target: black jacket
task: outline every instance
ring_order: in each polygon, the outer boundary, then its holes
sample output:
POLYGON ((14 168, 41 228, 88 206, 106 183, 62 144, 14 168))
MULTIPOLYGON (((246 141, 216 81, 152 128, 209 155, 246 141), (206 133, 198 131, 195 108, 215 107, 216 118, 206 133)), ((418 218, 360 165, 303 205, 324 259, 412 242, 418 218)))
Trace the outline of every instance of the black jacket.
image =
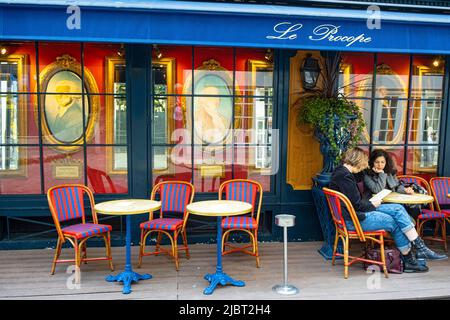
MULTIPOLYGON (((334 171, 331 177, 329 188, 337 191, 342 193, 347 196, 356 212, 359 221, 365 220, 365 212, 374 211, 377 210, 370 201, 362 198, 357 184, 358 180, 362 180, 362 175, 355 175, 350 172, 347 168, 340 164, 334 171)), ((344 219, 347 221, 351 221, 351 218, 348 212, 344 208, 343 213, 344 219)))

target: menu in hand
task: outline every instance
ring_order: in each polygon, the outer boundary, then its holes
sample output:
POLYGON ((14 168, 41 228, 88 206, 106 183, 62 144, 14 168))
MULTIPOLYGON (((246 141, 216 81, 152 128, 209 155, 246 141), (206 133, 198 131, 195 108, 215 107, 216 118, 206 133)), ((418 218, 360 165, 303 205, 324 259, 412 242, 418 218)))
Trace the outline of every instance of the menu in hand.
POLYGON ((383 189, 383 190, 376 194, 371 198, 368 200, 372 202, 375 201, 380 201, 392 192, 392 191, 387 189, 383 189))

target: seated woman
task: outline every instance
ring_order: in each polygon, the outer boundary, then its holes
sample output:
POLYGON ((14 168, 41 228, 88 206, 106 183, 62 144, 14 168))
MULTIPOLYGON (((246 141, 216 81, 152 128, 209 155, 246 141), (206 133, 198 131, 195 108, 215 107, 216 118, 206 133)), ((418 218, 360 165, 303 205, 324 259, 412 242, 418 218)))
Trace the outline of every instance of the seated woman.
MULTIPOLYGON (((382 204, 378 201, 371 202, 362 198, 357 185, 357 181, 354 174, 358 173, 367 168, 368 162, 367 156, 361 148, 353 148, 346 151, 342 160, 343 164, 337 167, 334 171, 332 175, 329 187, 344 194, 349 199, 353 206, 363 230, 367 231, 383 229, 391 234, 397 247, 402 254, 404 262, 404 272, 424 272, 428 271, 428 267, 417 262, 416 258, 412 251, 412 246, 417 250, 416 254, 417 258, 436 260, 446 259, 447 255, 439 255, 428 248, 419 236, 404 207, 398 204, 382 204)), ((349 230, 354 230, 354 226, 348 213, 344 210, 343 214, 349 230)))
MULTIPOLYGON (((399 182, 396 176, 397 171, 392 158, 385 150, 377 149, 372 151, 369 158, 369 168, 364 171, 364 189, 365 191, 363 196, 366 198, 371 198, 373 194, 376 194, 384 189, 388 189, 400 193, 413 194, 414 190, 410 187, 405 187, 401 184, 399 182)), ((420 207, 416 206, 406 206, 407 211, 415 220, 420 213, 420 207)))

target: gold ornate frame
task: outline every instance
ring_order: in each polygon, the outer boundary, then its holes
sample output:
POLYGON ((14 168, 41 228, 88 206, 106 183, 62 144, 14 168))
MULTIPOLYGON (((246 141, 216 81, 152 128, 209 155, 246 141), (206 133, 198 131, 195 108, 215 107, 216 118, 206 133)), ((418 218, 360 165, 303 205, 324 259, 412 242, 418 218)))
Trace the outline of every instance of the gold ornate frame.
MULTIPOLYGON (((251 88, 250 95, 255 96, 256 81, 256 77, 258 70, 265 69, 270 69, 273 73, 273 63, 263 60, 257 60, 249 59, 247 63, 247 70, 251 72, 250 83, 251 88)), ((251 116, 248 121, 250 130, 254 129, 253 124, 253 97, 249 97, 247 100, 247 108, 251 116)), ((270 173, 270 169, 262 168, 256 168, 256 163, 248 167, 251 173, 270 173)), ((250 148, 249 153, 249 158, 254 160, 255 156, 256 145, 255 147, 250 148)), ((273 96, 272 98, 272 104, 273 102, 273 96)))
MULTIPOLYGON (((400 85, 399 89, 403 90, 405 99, 407 96, 407 91, 408 89, 399 75, 393 71, 389 65, 385 64, 381 64, 377 66, 376 75, 391 75, 396 77, 397 81, 400 85)), ((392 141, 384 143, 388 145, 391 144, 399 144, 402 136, 406 130, 403 129, 406 121, 407 121, 406 116, 407 108, 402 108, 402 120, 400 124, 400 130, 395 135, 392 141)), ((368 90, 358 90, 358 95, 357 93, 356 99, 361 98, 369 98, 365 94, 368 90)), ((366 125, 363 132, 365 138, 368 144, 371 138, 368 131, 368 126, 366 125)), ((367 103, 372 103, 372 96, 376 92, 369 91, 371 94, 371 99, 363 100, 367 103)), ((368 87, 365 85, 365 81, 363 81, 360 86, 361 88, 368 87)), ((375 125, 372 122, 371 126, 375 125)), ((399 100, 402 101, 407 101, 405 100, 399 100)), ((373 79, 369 81, 373 81, 373 79)), ((360 105, 361 110, 362 109, 360 105)), ((364 112, 364 110, 361 111, 364 112)))
MULTIPOLYGON (((105 81, 105 86, 106 90, 109 94, 105 97, 106 113, 106 143, 111 145, 115 144, 114 137, 114 127, 113 123, 114 117, 114 72, 116 65, 125 64, 125 59, 117 56, 108 56, 105 60, 105 68, 106 72, 105 81)), ((170 136, 174 129, 173 115, 176 97, 171 96, 174 92, 176 69, 176 62, 175 58, 161 58, 163 59, 152 60, 152 65, 157 64, 165 66, 167 71, 167 108, 168 106, 167 115, 168 122, 167 129, 167 144, 171 143, 170 136)), ((127 174, 127 170, 117 169, 114 168, 114 160, 113 153, 114 147, 112 146, 107 147, 107 170, 108 174, 127 174)), ((167 168, 159 170, 154 170, 154 172, 163 173, 171 173, 170 158, 169 160, 169 165, 167 168)))
MULTIPOLYGON (((98 117, 99 104, 98 88, 94 76, 85 66, 82 72, 81 64, 74 58, 67 54, 61 56, 56 58, 56 61, 46 66, 40 74, 39 79, 41 94, 40 93, 41 109, 41 118, 43 138, 45 139, 47 144, 53 144, 52 148, 65 153, 73 153, 83 146, 83 136, 71 142, 72 145, 66 146, 54 137, 49 129, 45 115, 45 99, 48 83, 55 74, 62 71, 69 71, 74 73, 82 79, 81 75, 84 71, 84 82, 81 87, 86 89, 87 92, 83 92, 83 96, 89 94, 88 98, 89 103, 88 118, 87 123, 85 123, 85 129, 86 142, 90 141, 93 136, 95 124, 98 117)), ((38 113, 36 108, 36 122, 38 113)))
POLYGON ((345 97, 349 97, 351 93, 351 90, 352 88, 350 84, 352 72, 352 65, 347 63, 341 63, 340 67, 340 71, 342 71, 344 88, 344 93, 343 93, 345 97))
MULTIPOLYGON (((28 94, 24 94, 29 92, 29 78, 28 59, 28 55, 24 54, 12 54, 5 57, 0 57, 0 62, 17 63, 18 81, 18 93, 5 93, 5 95, 17 95, 18 99, 17 111, 18 113, 18 124, 19 143, 26 144, 27 136, 27 126, 28 94)), ((18 151, 19 159, 19 166, 17 170, 5 170, 0 172, 0 177, 6 177, 27 176, 27 147, 20 146, 18 151)))

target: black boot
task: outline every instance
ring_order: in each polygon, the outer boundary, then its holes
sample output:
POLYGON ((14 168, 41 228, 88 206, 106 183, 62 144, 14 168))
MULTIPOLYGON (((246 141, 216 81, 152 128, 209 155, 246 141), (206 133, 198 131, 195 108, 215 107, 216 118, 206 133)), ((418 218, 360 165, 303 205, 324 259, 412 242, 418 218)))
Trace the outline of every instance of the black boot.
POLYGON ((419 237, 412 241, 413 246, 416 248, 416 257, 417 259, 438 260, 443 260, 448 258, 448 256, 444 254, 439 254, 433 251, 426 246, 423 240, 419 237))
POLYGON ((430 269, 425 265, 419 264, 414 255, 411 249, 407 255, 402 255, 403 260, 404 264, 404 268, 403 272, 407 273, 422 272, 426 272, 430 269))

